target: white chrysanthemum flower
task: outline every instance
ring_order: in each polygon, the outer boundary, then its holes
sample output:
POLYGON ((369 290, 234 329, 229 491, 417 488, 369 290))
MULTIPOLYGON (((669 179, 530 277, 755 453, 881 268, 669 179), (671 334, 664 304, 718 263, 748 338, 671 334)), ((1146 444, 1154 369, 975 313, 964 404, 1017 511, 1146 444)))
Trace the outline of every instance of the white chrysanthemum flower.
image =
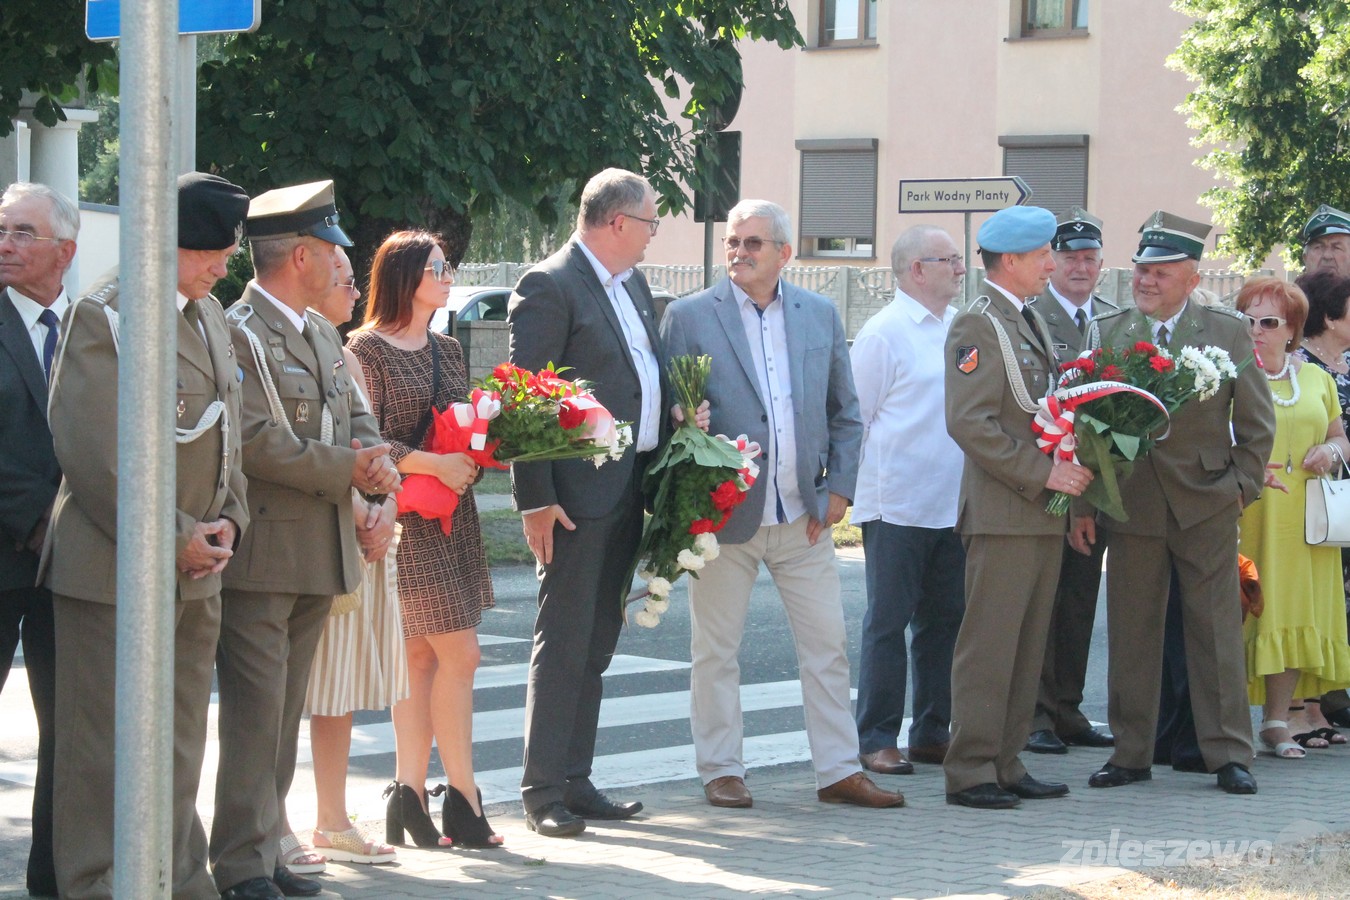
POLYGON ((648 582, 648 589, 652 595, 660 597, 668 597, 672 588, 671 582, 665 578, 657 576, 652 578, 648 582))
POLYGON ((1237 370, 1228 352, 1222 348, 1212 345, 1208 345, 1202 349, 1205 356, 1218 370, 1225 380, 1237 377, 1237 370))
POLYGON ((646 608, 636 613, 634 618, 635 624, 641 627, 650 629, 658 626, 660 622, 660 616, 646 608))
POLYGON ((681 549, 678 554, 676 562, 683 569, 690 571, 698 571, 704 568, 705 562, 702 556, 689 549, 681 549))
POLYGON ((656 574, 653 570, 647 569, 641 569, 637 574, 642 581, 647 582, 651 580, 656 574))
POLYGON ((670 603, 668 598, 649 597, 646 601, 645 609, 657 615, 663 615, 668 611, 670 603))
POLYGON ((715 535, 711 533, 703 533, 695 536, 695 550, 702 556, 705 561, 711 561, 716 559, 720 554, 720 549, 718 541, 715 535))

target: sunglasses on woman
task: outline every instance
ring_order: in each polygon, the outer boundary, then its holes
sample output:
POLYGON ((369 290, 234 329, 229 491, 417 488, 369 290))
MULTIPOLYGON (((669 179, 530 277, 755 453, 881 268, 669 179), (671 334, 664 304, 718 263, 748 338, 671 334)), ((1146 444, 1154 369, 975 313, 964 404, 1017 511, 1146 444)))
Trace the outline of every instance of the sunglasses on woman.
POLYGON ((1244 314, 1242 315, 1250 330, 1258 327, 1264 331, 1274 330, 1283 326, 1287 323, 1287 319, 1276 316, 1268 316, 1257 318, 1244 314))
POLYGON ((432 271, 435 278, 439 281, 453 281, 456 269, 443 259, 433 259, 425 269, 432 271))

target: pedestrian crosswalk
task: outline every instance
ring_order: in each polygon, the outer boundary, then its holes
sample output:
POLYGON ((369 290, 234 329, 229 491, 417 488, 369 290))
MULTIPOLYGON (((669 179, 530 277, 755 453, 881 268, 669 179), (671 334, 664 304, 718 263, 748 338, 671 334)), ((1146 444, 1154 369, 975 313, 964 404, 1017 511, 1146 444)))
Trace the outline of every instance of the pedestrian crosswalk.
MULTIPOLYGON (((695 777, 694 751, 688 736, 689 696, 686 660, 617 653, 604 677, 606 697, 601 708, 600 729, 606 736, 595 762, 595 780, 607 790, 695 777), (635 681, 649 686, 633 691, 635 681)), ((493 745, 497 767, 484 768, 481 758, 476 776, 486 804, 519 799, 524 716, 523 699, 528 670, 528 639, 480 633, 485 658, 475 678, 474 740, 477 748, 493 745), (492 708, 492 702, 505 699, 507 704, 492 708)), ((365 820, 384 818, 380 790, 393 776, 394 732, 387 713, 353 728, 348 794, 350 811, 365 820)), ((766 733, 748 729, 744 752, 748 767, 768 766, 810 759, 805 731, 795 729, 766 733)), ((742 710, 748 715, 801 708, 800 683, 795 679, 743 685, 742 710)), ((210 733, 199 796, 202 815, 211 816, 218 757, 214 738, 216 699, 213 695, 210 733)), ((289 806, 294 825, 309 822, 313 807, 313 782, 308 772, 297 772, 289 806)), ((0 749, 31 736, 35 748, 36 728, 29 705, 22 710, 7 709, 5 734, 0 735, 0 749)), ((30 758, 0 760, 0 780, 32 784, 36 762, 30 758)), ((302 726, 297 764, 306 769, 311 761, 307 727, 302 726)), ((8 691, 7 707, 19 692, 8 691)))

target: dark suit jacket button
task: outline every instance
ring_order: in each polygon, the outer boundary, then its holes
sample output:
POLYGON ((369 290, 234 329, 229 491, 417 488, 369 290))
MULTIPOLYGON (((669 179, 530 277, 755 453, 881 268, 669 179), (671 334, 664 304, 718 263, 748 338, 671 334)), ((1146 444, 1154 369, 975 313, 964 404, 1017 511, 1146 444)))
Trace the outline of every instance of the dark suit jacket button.
POLYGON ((767 415, 762 413, 761 418, 761 422, 767 422, 767 415))
POLYGON ((260 506, 258 510, 259 514, 261 515, 266 514, 267 510, 265 506, 260 506))
POLYGON ((298 389, 299 394, 303 394, 305 393, 305 389, 303 385, 300 385, 298 389))
POLYGON ((332 398, 336 397, 336 389, 330 389, 327 393, 328 397, 332 398))

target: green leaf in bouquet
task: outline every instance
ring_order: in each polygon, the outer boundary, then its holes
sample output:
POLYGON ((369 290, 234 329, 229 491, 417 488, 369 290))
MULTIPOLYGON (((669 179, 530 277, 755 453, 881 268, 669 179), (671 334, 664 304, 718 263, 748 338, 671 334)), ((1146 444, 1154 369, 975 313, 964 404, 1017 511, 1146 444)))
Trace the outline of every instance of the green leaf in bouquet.
POLYGON ((732 469, 740 469, 743 465, 743 459, 739 451, 726 442, 696 429, 688 441, 694 459, 700 466, 711 467, 728 467, 732 469))
MULTIPOLYGON (((1110 443, 1103 435, 1090 428, 1078 432, 1078 455, 1081 462, 1097 474, 1083 492, 1083 497, 1096 508, 1118 521, 1127 521, 1128 517, 1123 508, 1119 478, 1128 473, 1131 463, 1119 459, 1113 456, 1110 450, 1110 443)), ((1113 439, 1117 436, 1112 432, 1113 439)))
POLYGON ((1138 458, 1141 446, 1141 439, 1136 436, 1112 430, 1111 435, 1112 442, 1123 457, 1129 461, 1133 461, 1138 458))
POLYGON ((1075 434, 1081 434, 1081 425, 1087 424, 1098 434, 1104 433, 1110 426, 1104 421, 1096 417, 1085 411, 1081 407, 1075 411, 1075 434))

